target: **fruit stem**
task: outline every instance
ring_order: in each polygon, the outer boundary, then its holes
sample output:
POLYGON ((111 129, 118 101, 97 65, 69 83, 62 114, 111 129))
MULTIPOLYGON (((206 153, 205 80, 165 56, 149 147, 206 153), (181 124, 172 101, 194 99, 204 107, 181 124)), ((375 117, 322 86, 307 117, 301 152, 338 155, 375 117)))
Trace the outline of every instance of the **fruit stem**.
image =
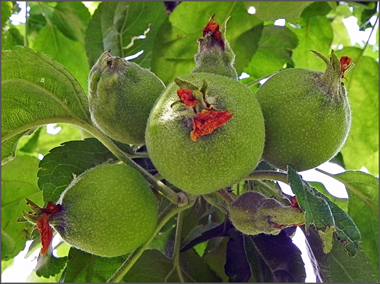
POLYGON ((228 214, 228 210, 222 205, 218 203, 218 202, 213 199, 211 195, 209 195, 205 194, 207 195, 202 195, 202 198, 211 205, 218 209, 225 214, 228 214))
POLYGON ((191 201, 182 207, 179 207, 173 204, 168 210, 163 211, 160 215, 158 224, 154 232, 146 242, 140 247, 131 253, 129 256, 110 279, 106 283, 116 283, 121 281, 122 279, 128 272, 143 253, 156 236, 160 231, 165 224, 174 216, 178 213, 182 211, 191 207, 195 202, 195 200, 191 200, 191 201))
POLYGON ((259 180, 254 181, 258 183, 261 185, 263 192, 264 190, 266 194, 263 194, 267 196, 267 197, 271 197, 271 196, 276 198, 276 200, 283 204, 289 207, 289 199, 287 199, 288 201, 287 201, 282 197, 280 193, 272 188, 267 184, 260 180, 259 180))
POLYGON ((271 171, 254 171, 256 172, 252 172, 245 180, 274 180, 284 182, 284 183, 289 184, 287 179, 287 175, 286 173, 271 171))
POLYGON ((173 263, 174 261, 174 266, 176 269, 180 282, 183 283, 185 282, 183 276, 180 264, 180 258, 179 260, 180 252, 181 236, 183 221, 183 211, 179 212, 178 211, 177 220, 177 225, 175 238, 174 249, 174 256, 173 263))
POLYGON ((117 147, 107 136, 98 130, 98 129, 91 125, 87 125, 85 126, 81 126, 84 130, 88 132, 95 137, 102 143, 119 159, 126 164, 138 170, 151 185, 173 203, 180 206, 187 203, 180 199, 178 195, 174 191, 157 179, 136 163, 124 152, 117 147))
POLYGON ((223 188, 223 189, 218 190, 217 193, 221 198, 229 204, 233 202, 234 200, 234 199, 229 193, 226 189, 223 188))

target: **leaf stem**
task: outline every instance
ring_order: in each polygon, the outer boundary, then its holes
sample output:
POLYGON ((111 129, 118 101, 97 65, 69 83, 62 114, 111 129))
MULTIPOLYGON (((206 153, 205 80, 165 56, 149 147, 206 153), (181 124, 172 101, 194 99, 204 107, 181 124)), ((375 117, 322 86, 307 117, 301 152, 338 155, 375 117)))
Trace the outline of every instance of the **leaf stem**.
POLYGON ((88 132, 95 137, 102 143, 119 159, 126 164, 138 170, 153 187, 160 192, 173 203, 179 205, 177 206, 182 206, 187 203, 187 196, 184 194, 178 194, 171 189, 160 181, 158 180, 139 165, 132 160, 131 158, 112 142, 112 140, 110 139, 101 132, 98 129, 91 125, 86 125, 85 127, 81 126, 84 130, 88 132))
POLYGON ((181 207, 176 206, 172 204, 169 209, 161 213, 158 224, 155 231, 145 243, 140 247, 131 253, 125 261, 115 273, 107 282, 108 283, 112 282, 113 283, 120 282, 122 279, 128 272, 136 262, 158 233, 159 233, 163 226, 174 216, 185 209, 189 208, 193 205, 195 200, 192 201, 181 207))
POLYGON ((180 254, 181 235, 183 222, 183 211, 182 211, 178 213, 177 218, 177 225, 175 238, 174 249, 174 260, 173 258, 174 265, 176 269, 180 282, 183 283, 185 282, 183 277, 179 258, 180 254))

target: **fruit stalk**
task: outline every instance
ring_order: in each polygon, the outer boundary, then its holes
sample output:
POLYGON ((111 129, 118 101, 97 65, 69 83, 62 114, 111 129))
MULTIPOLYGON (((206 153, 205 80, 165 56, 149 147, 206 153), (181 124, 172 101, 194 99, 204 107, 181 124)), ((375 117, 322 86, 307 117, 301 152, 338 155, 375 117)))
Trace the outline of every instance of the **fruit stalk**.
POLYGON ((181 196, 181 197, 167 186, 160 181, 155 178, 136 163, 125 153, 121 150, 114 144, 110 138, 109 138, 94 126, 86 125, 84 129, 99 140, 105 146, 120 160, 126 164, 134 168, 140 172, 144 177, 154 188, 160 192, 168 199, 174 204, 181 206, 187 203, 186 199, 185 201, 186 196, 181 196))

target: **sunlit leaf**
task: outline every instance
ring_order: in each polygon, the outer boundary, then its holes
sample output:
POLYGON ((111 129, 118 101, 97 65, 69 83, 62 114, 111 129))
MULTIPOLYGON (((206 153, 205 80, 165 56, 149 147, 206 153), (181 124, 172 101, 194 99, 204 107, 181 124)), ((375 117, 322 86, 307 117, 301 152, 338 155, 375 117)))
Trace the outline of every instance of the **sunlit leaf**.
POLYGON ((25 197, 38 204, 42 205, 43 204, 41 191, 38 189, 37 183, 38 159, 30 156, 18 156, 12 161, 6 164, 1 167, 1 224, 2 232, 8 236, 8 241, 14 243, 14 248, 5 255, 2 254, 2 259, 6 260, 15 256, 24 249, 26 240, 30 240, 30 234, 34 226, 26 222, 18 223, 17 219, 22 216, 23 211, 28 212, 30 208, 26 205, 25 197))
MULTIPOLYGON (((74 77, 59 64, 45 55, 24 47, 17 47, 10 51, 5 51, 2 53, 1 84, 2 91, 1 100, 1 140, 2 144, 8 141, 15 144, 18 141, 13 139, 28 130, 46 124, 59 122, 84 126, 91 125, 87 98, 82 89, 74 77)), ((2 160, 9 156, 2 156, 2 160)), ((9 144, 8 149, 13 148, 9 144)), ((9 149, 6 154, 10 155, 9 149)))
POLYGON ((255 13, 260 20, 265 21, 273 21, 279 19, 285 19, 292 23, 297 23, 302 12, 308 5, 312 4, 312 2, 302 1, 293 2, 285 1, 279 1, 275 2, 269 1, 260 1, 258 2, 255 1, 251 2, 244 2, 247 9, 251 6, 255 7, 256 12, 255 13))
POLYGON ((314 50, 319 52, 327 56, 332 52, 330 47, 333 39, 333 31, 329 20, 324 16, 313 16, 315 17, 306 18, 304 21, 302 26, 296 27, 291 27, 291 29, 297 36, 299 40, 298 46, 294 49, 292 57, 296 67, 301 68, 305 68, 322 71, 325 71, 325 65, 324 61, 316 57, 310 50, 314 50))
POLYGON ((244 71, 254 78, 258 79, 269 75, 282 69, 286 63, 290 62, 293 49, 298 45, 298 38, 288 27, 266 26, 263 30, 259 43, 259 47, 254 55, 250 64, 244 71))
POLYGON ((346 47, 336 52, 338 56, 347 56, 353 59, 355 65, 350 71, 345 74, 346 80, 343 81, 348 91, 348 96, 352 114, 352 126, 347 140, 341 151, 344 157, 345 164, 347 169, 351 169, 360 170, 362 166, 365 166, 369 172, 375 175, 379 173, 379 83, 379 63, 370 57, 364 56, 362 49, 353 47, 346 47))
POLYGON ((64 35, 72 40, 77 41, 84 42, 84 37, 88 22, 90 19, 90 14, 88 10, 85 5, 81 2, 64 2, 58 2, 54 9, 52 17, 53 22, 64 35))
POLYGON ((105 51, 111 49, 114 56, 124 57, 133 55, 143 50, 143 54, 133 61, 146 68, 151 66, 151 60, 153 44, 159 28, 167 16, 162 2, 130 1, 122 1, 120 2, 102 2, 98 7, 88 25, 85 40, 85 47, 90 67, 92 67, 100 55, 105 51), (138 39, 139 36, 143 36, 145 32, 145 39, 138 39))
POLYGON ((362 241, 360 245, 366 255, 373 266, 378 270, 379 260, 379 192, 379 179, 369 174, 358 171, 348 171, 343 173, 334 175, 324 172, 325 173, 341 182, 345 185, 349 195, 348 204, 348 213, 359 228, 362 235, 362 241))
POLYGON ((87 94, 87 84, 89 69, 83 43, 68 38, 55 26, 48 25, 42 28, 34 42, 33 49, 44 53, 64 66, 76 79, 87 94))
POLYGON ((263 26, 263 24, 256 16, 248 14, 247 10, 244 6, 243 2, 185 2, 180 4, 169 17, 169 20, 163 24, 158 35, 153 52, 152 69, 165 83, 172 81, 175 77, 190 73, 195 67, 194 57, 197 52, 198 46, 197 40, 202 37, 202 30, 206 25, 212 15, 216 15, 214 21, 221 25, 230 15, 227 25, 226 37, 231 46, 232 50, 240 56, 236 57, 234 66, 239 75, 249 63, 253 55, 257 48, 263 26))

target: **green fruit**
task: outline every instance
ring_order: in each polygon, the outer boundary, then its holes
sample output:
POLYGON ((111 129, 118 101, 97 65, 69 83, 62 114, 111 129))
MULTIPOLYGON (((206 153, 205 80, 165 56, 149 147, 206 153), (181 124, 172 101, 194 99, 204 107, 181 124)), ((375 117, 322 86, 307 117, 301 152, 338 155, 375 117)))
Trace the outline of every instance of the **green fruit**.
POLYGON ((254 170, 261 157, 264 144, 264 122, 260 108, 254 95, 245 85, 233 79, 218 75, 202 73, 195 73, 178 77, 175 83, 171 83, 157 101, 149 117, 146 132, 146 144, 149 155, 154 165, 162 176, 168 181, 182 190, 194 194, 206 194, 231 185, 238 182, 254 170), (211 133, 197 138, 196 143, 191 136, 195 115, 208 109, 215 109, 227 112, 234 113, 230 119, 211 133), (198 102, 194 108, 185 107, 182 103, 178 103, 178 93, 180 86, 192 90, 198 102), (205 106, 204 99, 211 105, 205 106))
POLYGON ((351 126, 351 113, 346 91, 340 80, 342 78, 340 62, 336 54, 332 51, 330 61, 321 54, 313 52, 325 61, 327 67, 325 72, 311 70, 299 68, 287 69, 274 75, 255 93, 262 109, 265 123, 266 137, 263 159, 273 165, 285 171, 287 164, 291 164, 299 171, 307 170, 316 167, 332 158, 339 152, 346 140, 351 126))
POLYGON ((261 194, 256 192, 246 192, 240 196, 233 202, 230 204, 229 211, 229 218, 236 229, 248 235, 256 235, 262 233, 275 235, 279 234, 281 230, 287 227, 301 224, 305 222, 304 213, 298 209, 289 206, 285 206, 275 199, 271 198, 268 198, 261 194))
POLYGON ((62 206, 62 211, 52 215, 49 220, 50 225, 55 229, 66 242, 72 246, 89 253, 105 257, 114 257, 129 253, 143 244, 152 234, 156 226, 158 215, 156 198, 145 180, 137 170, 123 164, 104 164, 90 169, 77 177, 62 194, 59 202, 62 206))
POLYGON ((89 80, 89 92, 88 97, 92 122, 107 135, 113 139, 125 143, 130 144, 141 145, 145 143, 144 136, 147 121, 150 111, 161 92, 165 89, 165 85, 157 76, 147 69, 143 68, 136 64, 115 56, 111 56, 110 50, 102 54, 90 71, 89 80))

